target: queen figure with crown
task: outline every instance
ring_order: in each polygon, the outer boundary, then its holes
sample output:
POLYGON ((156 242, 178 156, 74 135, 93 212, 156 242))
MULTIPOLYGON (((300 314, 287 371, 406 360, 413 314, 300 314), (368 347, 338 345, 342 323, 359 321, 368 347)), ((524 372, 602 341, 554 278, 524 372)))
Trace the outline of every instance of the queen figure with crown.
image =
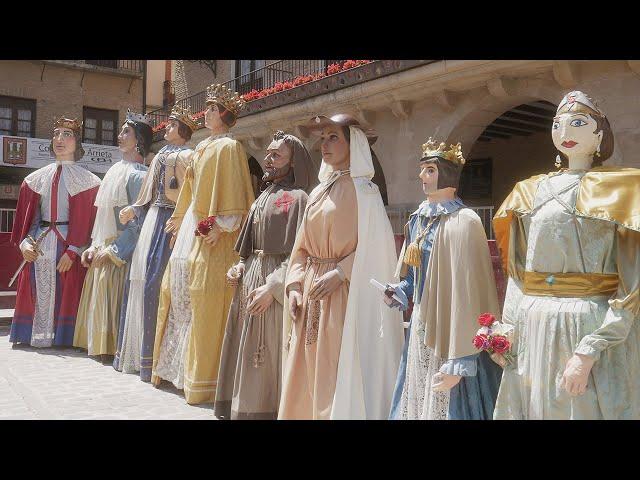
POLYGON ((196 146, 176 203, 176 207, 166 225, 167 232, 176 235, 175 243, 162 283, 152 367, 152 381, 156 386, 164 379, 170 381, 178 388, 184 388, 186 400, 189 404, 212 403, 215 397, 219 362, 227 314, 233 297, 234 289, 224 281, 228 269, 239 260, 234 250, 239 228, 254 199, 246 152, 240 142, 234 139, 229 130, 235 123, 244 103, 243 97, 219 84, 207 87, 205 126, 212 134, 196 146), (208 227, 196 230, 199 223, 208 227))
POLYGON ((145 218, 139 239, 133 254, 127 286, 128 291, 127 300, 122 306, 118 339, 118 346, 113 365, 115 369, 127 373, 140 372, 141 381, 149 382, 151 378, 153 353, 155 338, 158 303, 162 278, 171 253, 171 235, 165 231, 165 223, 173 213, 180 188, 184 182, 185 171, 189 164, 193 151, 185 145, 198 126, 189 109, 177 106, 172 109, 165 131, 164 138, 167 142, 153 159, 136 202, 120 211, 119 219, 122 224, 145 218))
POLYGON ((592 99, 580 91, 572 91, 562 98, 553 121, 551 135, 558 153, 557 164, 559 171, 532 177, 517 184, 494 216, 494 228, 508 280, 502 321, 514 327, 512 348, 516 360, 505 367, 495 410, 496 419, 640 419, 640 210, 640 169, 601 166, 613 154, 614 138, 608 119, 592 99))
POLYGON ((91 246, 82 255, 82 264, 89 269, 83 287, 73 345, 87 350, 89 355, 115 355, 121 304, 126 303, 125 283, 127 279, 131 260, 142 226, 142 219, 137 219, 124 225, 117 222, 119 212, 137 198, 147 171, 144 161, 149 151, 152 139, 152 131, 148 116, 134 113, 129 110, 118 137, 118 145, 123 157, 108 170, 100 186, 95 202, 97 209, 96 219, 91 235, 92 241, 91 246))

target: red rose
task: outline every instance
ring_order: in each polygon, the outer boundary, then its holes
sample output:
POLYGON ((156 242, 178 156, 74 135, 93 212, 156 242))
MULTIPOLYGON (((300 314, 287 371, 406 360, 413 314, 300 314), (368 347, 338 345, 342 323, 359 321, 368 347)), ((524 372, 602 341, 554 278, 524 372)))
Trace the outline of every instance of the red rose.
POLYGON ((480 350, 483 350, 489 347, 489 340, 486 334, 481 334, 480 335, 476 335, 473 340, 473 343, 474 347, 480 350))
POLYGON ((497 353, 502 354, 508 351, 510 347, 510 343, 505 336, 493 336, 491 340, 491 348, 497 353))
POLYGON ((495 321, 495 316, 489 313, 482 313, 478 318, 478 323, 482 326, 490 327, 495 321))
POLYGON ((197 228, 194 235, 199 236, 204 236, 208 235, 213 227, 213 223, 215 220, 215 216, 211 216, 197 223, 197 228))

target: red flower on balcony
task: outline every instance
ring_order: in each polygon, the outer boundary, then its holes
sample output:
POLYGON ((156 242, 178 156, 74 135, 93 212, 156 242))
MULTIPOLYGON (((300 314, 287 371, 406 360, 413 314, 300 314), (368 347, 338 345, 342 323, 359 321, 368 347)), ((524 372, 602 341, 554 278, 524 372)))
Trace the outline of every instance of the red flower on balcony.
MULTIPOLYGON (((326 77, 332 75, 373 62, 373 60, 348 60, 338 63, 334 63, 327 66, 326 71, 322 71, 314 74, 305 75, 301 75, 287 81, 275 83, 272 87, 268 87, 260 90, 253 89, 247 93, 243 94, 242 97, 246 102, 250 102, 256 100, 318 80, 326 77)), ((152 131, 157 132, 165 128, 169 121, 164 121, 156 126, 152 131)), ((194 117, 196 120, 206 115, 204 110, 195 114, 194 117)))

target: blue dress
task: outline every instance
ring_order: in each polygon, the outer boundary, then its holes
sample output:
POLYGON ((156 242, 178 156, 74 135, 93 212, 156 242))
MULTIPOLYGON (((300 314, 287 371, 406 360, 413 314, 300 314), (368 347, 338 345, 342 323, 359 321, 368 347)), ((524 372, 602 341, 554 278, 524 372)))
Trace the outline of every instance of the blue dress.
POLYGON ((137 309, 127 301, 123 302, 120 313, 120 327, 118 337, 118 346, 113 365, 116 370, 132 373, 139 371, 142 381, 150 383, 160 290, 163 275, 171 254, 170 243, 171 235, 164 231, 166 223, 173 213, 176 204, 165 195, 165 177, 172 174, 165 161, 166 155, 189 148, 185 146, 166 145, 159 152, 158 166, 154 186, 155 197, 150 206, 134 207, 136 217, 146 219, 143 228, 147 230, 141 239, 136 254, 141 256, 145 266, 143 277, 138 279, 134 270, 125 286, 127 292, 126 299, 133 297, 130 302, 140 301, 141 308, 137 309), (125 335, 127 328, 129 334, 125 335), (127 294, 131 290, 131 295, 127 294))

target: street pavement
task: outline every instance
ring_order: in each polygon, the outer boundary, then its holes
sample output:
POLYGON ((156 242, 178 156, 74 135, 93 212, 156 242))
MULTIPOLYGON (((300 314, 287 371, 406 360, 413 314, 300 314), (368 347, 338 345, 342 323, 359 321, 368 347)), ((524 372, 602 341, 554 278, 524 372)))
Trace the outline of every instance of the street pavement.
POLYGON ((212 405, 192 406, 186 404, 182 393, 167 382, 163 382, 160 388, 155 388, 150 384, 140 381, 139 376, 115 371, 110 364, 102 364, 98 357, 88 357, 85 351, 74 348, 51 348, 41 349, 20 345, 13 349, 9 339, 10 325, 4 320, 0 322, 0 419, 182 419, 193 419, 214 420, 212 405))

